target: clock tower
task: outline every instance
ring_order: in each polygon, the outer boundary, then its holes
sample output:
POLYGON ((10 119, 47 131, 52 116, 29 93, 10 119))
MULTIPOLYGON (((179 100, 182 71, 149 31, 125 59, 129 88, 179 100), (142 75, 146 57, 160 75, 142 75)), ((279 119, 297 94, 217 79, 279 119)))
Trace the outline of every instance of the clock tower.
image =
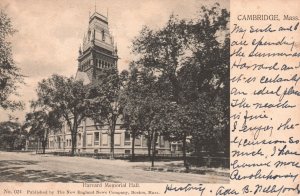
POLYGON ((102 15, 95 11, 89 18, 89 22, 88 29, 84 36, 82 46, 80 46, 79 50, 78 65, 78 69, 76 77, 83 74, 88 78, 89 82, 87 83, 92 83, 101 78, 103 70, 107 69, 111 69, 113 68, 117 69, 117 62, 118 58, 117 51, 117 47, 114 43, 113 37, 110 33, 108 23, 108 18, 102 15))

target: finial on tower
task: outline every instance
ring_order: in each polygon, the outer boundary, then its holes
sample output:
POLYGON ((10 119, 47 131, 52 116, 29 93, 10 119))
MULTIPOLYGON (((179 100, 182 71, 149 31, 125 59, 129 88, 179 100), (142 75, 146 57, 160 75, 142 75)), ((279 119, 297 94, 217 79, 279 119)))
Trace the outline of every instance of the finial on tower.
POLYGON ((97 9, 96 6, 97 8, 96 4, 96 0, 95 1, 95 12, 97 12, 97 9))

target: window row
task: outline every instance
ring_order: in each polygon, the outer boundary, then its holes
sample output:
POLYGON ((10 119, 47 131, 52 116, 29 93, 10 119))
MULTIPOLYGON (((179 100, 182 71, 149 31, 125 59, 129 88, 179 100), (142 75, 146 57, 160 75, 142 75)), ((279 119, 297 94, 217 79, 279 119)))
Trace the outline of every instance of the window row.
POLYGON ((95 64, 97 68, 111 68, 115 65, 114 64, 100 59, 96 59, 96 60, 95 64))
MULTIPOLYGON (((87 133, 86 138, 86 145, 89 146, 108 146, 110 141, 109 142, 110 139, 107 133, 94 132, 92 133, 87 133)), ((125 136, 120 133, 116 133, 114 136, 114 142, 115 146, 130 146, 132 141, 131 135, 130 133, 126 131, 125 136)), ((67 147, 71 147, 72 143, 71 139, 66 139, 64 142, 62 138, 57 138, 55 141, 51 140, 49 142, 49 146, 52 147, 56 147, 61 148, 62 146, 67 147)), ((147 138, 143 135, 135 138, 135 146, 138 146, 147 147, 147 138)), ((157 145, 161 147, 167 147, 166 142, 168 141, 165 141, 163 136, 159 136, 157 139, 156 144, 157 145)), ((82 142, 82 136, 80 132, 77 137, 77 146, 81 146, 82 142)))
MULTIPOLYGON (((137 136, 135 139, 135 146, 140 146, 142 145, 143 147, 147 147, 147 142, 148 142, 146 137, 144 135, 142 136, 137 136)), ((125 145, 131 145, 132 137, 131 139, 131 135, 127 130, 125 133, 125 145)), ((165 142, 167 141, 165 141, 163 136, 160 136, 157 138, 156 145, 159 145, 161 147, 165 147, 165 142)))
MULTIPOLYGON (((99 132, 95 132, 93 133, 88 133, 86 138, 87 146, 100 146, 98 145, 104 146, 108 146, 109 142, 109 138, 107 133, 102 133, 100 138, 100 134, 99 132)), ((115 134, 114 137, 114 142, 115 146, 120 146, 121 144, 121 134, 115 134)))

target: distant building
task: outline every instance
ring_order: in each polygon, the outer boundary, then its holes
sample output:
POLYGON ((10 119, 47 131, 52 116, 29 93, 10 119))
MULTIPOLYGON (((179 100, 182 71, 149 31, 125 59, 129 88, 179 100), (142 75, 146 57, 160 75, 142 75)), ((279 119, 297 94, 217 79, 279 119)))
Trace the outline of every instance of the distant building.
MULTIPOLYGON (((111 34, 110 34, 107 17, 106 17, 96 12, 89 18, 89 24, 87 32, 83 39, 83 44, 79 47, 78 68, 76 75, 76 79, 83 80, 85 85, 92 84, 96 81, 101 78, 102 74, 101 74, 104 69, 113 68, 117 69, 118 55, 117 47, 111 34)), ((86 119, 78 126, 77 145, 77 152, 89 152, 110 153, 110 137, 107 132, 108 128, 106 124, 100 127, 96 127, 94 121, 90 119, 86 119)), ((65 123, 61 132, 54 134, 50 134, 49 139, 48 149, 55 151, 71 151, 71 133, 66 123, 65 123)), ((122 122, 119 118, 118 120, 114 137, 115 146, 114 153, 120 153, 131 154, 131 137, 129 132, 121 128, 122 122)), ((160 135, 156 144, 157 153, 167 154, 172 152, 174 153, 181 152, 181 148, 177 143, 172 145, 161 136, 160 135)), ((147 154, 147 139, 143 135, 136 139, 135 140, 135 154, 147 154)))

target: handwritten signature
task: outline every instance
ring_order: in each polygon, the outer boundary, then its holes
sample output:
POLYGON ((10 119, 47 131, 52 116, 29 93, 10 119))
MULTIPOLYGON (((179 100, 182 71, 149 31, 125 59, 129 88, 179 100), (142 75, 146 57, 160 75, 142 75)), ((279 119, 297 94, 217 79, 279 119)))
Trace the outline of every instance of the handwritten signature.
POLYGON ((172 185, 174 184, 167 184, 164 192, 165 193, 172 191, 177 192, 185 192, 192 191, 196 190, 194 191, 199 191, 201 196, 202 196, 203 193, 205 189, 202 184, 197 185, 199 186, 194 186, 190 184, 188 184, 185 186, 179 186, 177 187, 172 185))

